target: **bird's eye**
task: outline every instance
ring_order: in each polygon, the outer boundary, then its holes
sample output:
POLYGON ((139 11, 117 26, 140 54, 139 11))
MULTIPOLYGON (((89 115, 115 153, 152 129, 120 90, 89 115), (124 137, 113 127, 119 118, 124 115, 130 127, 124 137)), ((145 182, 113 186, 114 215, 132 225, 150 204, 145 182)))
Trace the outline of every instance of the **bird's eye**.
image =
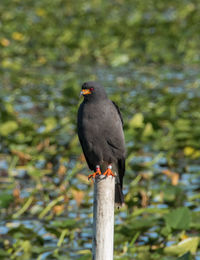
POLYGON ((92 87, 91 86, 90 91, 93 91, 95 89, 92 87))

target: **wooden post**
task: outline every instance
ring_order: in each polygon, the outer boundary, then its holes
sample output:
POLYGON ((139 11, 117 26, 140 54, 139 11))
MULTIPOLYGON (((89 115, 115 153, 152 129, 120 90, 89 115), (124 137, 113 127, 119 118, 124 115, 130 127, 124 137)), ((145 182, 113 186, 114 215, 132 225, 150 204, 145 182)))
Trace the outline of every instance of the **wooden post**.
POLYGON ((94 193, 93 216, 93 243, 92 248, 93 260, 113 260, 113 247, 114 225, 114 216, 115 182, 115 178, 111 176, 107 177, 101 175, 96 178, 94 184, 94 193))

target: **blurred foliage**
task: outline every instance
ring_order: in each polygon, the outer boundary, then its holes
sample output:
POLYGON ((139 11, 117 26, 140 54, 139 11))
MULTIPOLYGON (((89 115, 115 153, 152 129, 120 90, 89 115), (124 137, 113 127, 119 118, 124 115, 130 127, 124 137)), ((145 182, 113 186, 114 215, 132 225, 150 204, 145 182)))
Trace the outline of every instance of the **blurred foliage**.
POLYGON ((55 259, 91 259, 92 221, 92 184, 87 181, 88 170, 76 134, 76 116, 79 100, 80 85, 87 80, 97 80, 102 82, 111 98, 120 106, 125 123, 124 128, 127 146, 127 166, 124 189, 126 205, 116 213, 115 240, 115 259, 144 259, 181 260, 199 259, 200 203, 200 76, 199 68, 200 54, 199 14, 200 2, 195 0, 191 1, 121 0, 113 1, 97 0, 93 1, 1 0, 0 7, 0 175, 0 259, 34 260, 55 259))
POLYGON ((2 0, 0 10, 2 14, 2 24, 1 22, 2 33, 0 42, 3 47, 1 53, 3 67, 12 69, 18 71, 23 67, 29 65, 26 69, 41 67, 47 67, 51 64, 55 68, 67 68, 83 59, 89 62, 97 61, 102 64, 107 64, 116 66, 128 63, 129 61, 150 62, 165 62, 169 63, 180 60, 190 64, 191 62, 198 63, 200 59, 199 48, 200 37, 198 25, 200 21, 199 14, 200 8, 200 4, 198 0, 170 1, 166 2, 153 0, 141 1, 136 0, 132 1, 122 1, 124 0, 112 1, 99 0, 91 1, 74 1, 56 0, 50 3, 48 0, 38 1, 14 1, 2 0))

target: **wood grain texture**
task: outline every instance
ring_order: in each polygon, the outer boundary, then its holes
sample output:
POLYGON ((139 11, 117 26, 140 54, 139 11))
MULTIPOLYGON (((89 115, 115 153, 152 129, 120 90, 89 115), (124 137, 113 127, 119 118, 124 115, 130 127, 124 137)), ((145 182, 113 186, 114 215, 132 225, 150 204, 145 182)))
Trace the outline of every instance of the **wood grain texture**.
POLYGON ((93 260, 113 260, 113 247, 114 225, 114 203, 115 193, 114 195, 115 189, 115 178, 110 176, 106 178, 105 176, 101 175, 96 178, 94 185, 94 193, 93 216, 93 244, 92 246, 93 260))

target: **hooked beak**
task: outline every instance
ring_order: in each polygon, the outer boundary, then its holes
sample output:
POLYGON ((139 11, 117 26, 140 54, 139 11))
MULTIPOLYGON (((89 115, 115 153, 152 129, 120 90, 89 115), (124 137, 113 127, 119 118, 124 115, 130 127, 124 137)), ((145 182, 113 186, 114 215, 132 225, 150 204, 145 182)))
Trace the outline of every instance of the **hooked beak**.
POLYGON ((82 92, 81 90, 80 95, 87 95, 93 93, 88 89, 82 89, 82 92))

